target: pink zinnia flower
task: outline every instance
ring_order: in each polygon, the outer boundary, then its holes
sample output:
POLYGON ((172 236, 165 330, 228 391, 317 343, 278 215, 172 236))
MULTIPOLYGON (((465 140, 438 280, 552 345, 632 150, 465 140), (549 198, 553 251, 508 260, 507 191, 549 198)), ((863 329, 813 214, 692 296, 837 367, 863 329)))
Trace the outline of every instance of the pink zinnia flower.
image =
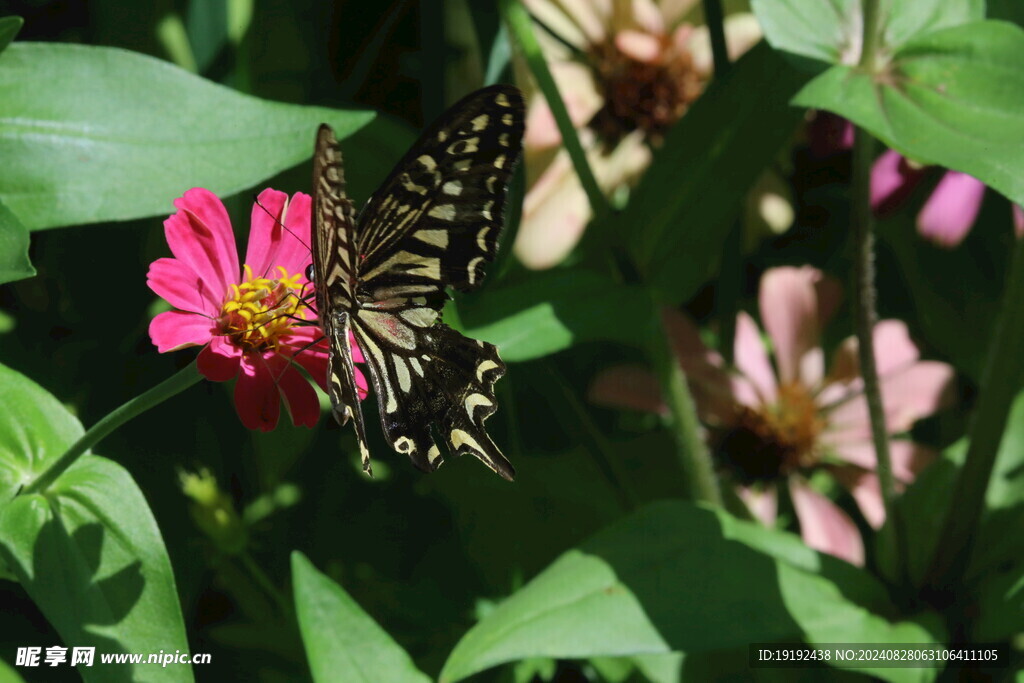
MULTIPOLYGON (((577 129, 598 183, 607 194, 636 182, 651 161, 650 146, 658 146, 669 129, 701 94, 713 71, 708 27, 690 23, 699 0, 619 0, 610 3, 587 0, 524 0, 531 14, 562 39, 556 39, 545 29, 536 32, 573 124, 577 129)), ((561 262, 577 243, 591 217, 589 204, 564 147, 556 123, 542 95, 524 79, 529 107, 523 154, 530 188, 524 201, 522 222, 513 247, 519 259, 530 268, 549 268, 561 262)), ((727 16, 725 25, 731 56, 738 57, 761 38, 760 27, 752 13, 727 16)))
MULTIPOLYGON (((776 518, 779 487, 787 489, 807 545, 857 564, 864 564, 864 544, 852 519, 829 499, 808 485, 810 474, 825 470, 850 491, 868 523, 877 528, 885 521, 866 402, 862 390, 856 340, 850 337, 837 348, 827 372, 819 333, 837 309, 840 297, 839 285, 816 269, 787 267, 768 270, 760 281, 760 313, 774 353, 770 355, 755 321, 744 312, 738 315, 734 353, 736 373, 728 372, 720 355, 704 346, 693 323, 675 310, 665 313, 678 361, 684 369, 723 474, 731 479, 754 514, 769 526, 776 518)), ((874 343, 895 476, 901 484, 909 483, 934 454, 903 435, 920 418, 931 414, 949 402, 953 369, 945 363, 921 360, 903 322, 885 319, 874 328, 874 343)), ((608 370, 595 380, 590 394, 596 402, 645 410, 664 411, 655 380, 642 368, 621 367, 608 370)))
MULTIPOLYGON (((156 315, 149 327, 150 337, 161 353, 191 346, 203 346, 196 361, 200 373, 215 382, 237 378, 234 395, 239 416, 247 428, 269 431, 277 425, 282 393, 295 425, 314 426, 321 410, 314 388, 294 366, 301 365, 326 391, 327 343, 306 300, 313 287, 304 274, 310 261, 310 196, 297 192, 290 200, 285 193, 270 189, 263 190, 252 210, 251 230, 244 264, 240 269, 234 234, 224 205, 211 191, 194 187, 173 203, 179 210, 164 222, 166 238, 174 258, 160 258, 151 264, 146 284, 176 309, 156 315)), ((366 396, 367 382, 357 368, 356 379, 361 399, 366 396)), ((359 350, 350 339, 355 362, 365 362, 359 350)))

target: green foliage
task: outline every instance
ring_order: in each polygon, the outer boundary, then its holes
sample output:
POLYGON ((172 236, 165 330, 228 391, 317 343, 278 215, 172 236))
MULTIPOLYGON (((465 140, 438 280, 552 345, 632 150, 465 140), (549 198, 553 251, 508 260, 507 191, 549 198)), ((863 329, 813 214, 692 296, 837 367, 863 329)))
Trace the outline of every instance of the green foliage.
POLYGON ((28 257, 29 241, 29 232, 19 220, 0 201, 0 284, 30 277, 36 274, 34 269, 28 257))
POLYGON ((905 155, 922 163, 935 164, 967 172, 1019 203, 1024 202, 1024 75, 1016 68, 1024 51, 1024 29, 1004 22, 983 21, 951 27, 908 40, 897 50, 885 72, 875 77, 849 66, 834 66, 810 82, 793 100, 798 105, 835 111, 862 127, 905 155))
POLYGON ((37 229, 163 214, 170 212, 170 200, 192 187, 204 187, 222 195, 231 195, 309 157, 311 133, 321 121, 330 123, 342 139, 372 120, 372 113, 340 111, 260 100, 221 87, 157 60, 117 49, 55 44, 14 44, 0 58, 0 155, 9 160, 0 171, 0 197, 28 228, 37 229))
MULTIPOLYGON (((98 653, 189 651, 172 570, 161 534, 141 491, 124 468, 95 454, 81 458, 43 494, 12 496, 65 450, 82 431, 80 424, 49 394, 22 375, 0 365, 0 385, 3 389, 3 404, 9 408, 0 422, 3 500, 0 510, 0 558, 58 631, 67 646, 95 647, 98 653)), ((85 680, 129 680, 192 681, 189 666, 147 667, 143 664, 109 669, 97 666, 78 669, 85 680)))
MULTIPOLYGON (((741 647, 751 642, 793 641, 805 634, 818 642, 834 642, 841 637, 853 642, 932 642, 941 636, 921 623, 906 622, 892 623, 869 610, 886 606, 884 590, 872 578, 826 556, 817 555, 791 537, 734 520, 727 515, 681 503, 656 504, 626 518, 559 559, 471 630, 453 651, 441 675, 441 681, 457 681, 502 662, 528 657, 589 657, 684 651, 693 654, 741 647)), ((918 672, 874 671, 890 680, 920 680, 918 672)))
POLYGON ((19 17, 0 17, 0 53, 4 50, 16 36, 23 24, 23 20, 19 17))
POLYGON ((292 569, 297 615, 314 681, 325 682, 342 680, 357 683, 385 680, 397 683, 422 683, 430 679, 417 670, 407 654, 359 606, 342 588, 318 571, 303 554, 296 552, 292 554, 292 569))

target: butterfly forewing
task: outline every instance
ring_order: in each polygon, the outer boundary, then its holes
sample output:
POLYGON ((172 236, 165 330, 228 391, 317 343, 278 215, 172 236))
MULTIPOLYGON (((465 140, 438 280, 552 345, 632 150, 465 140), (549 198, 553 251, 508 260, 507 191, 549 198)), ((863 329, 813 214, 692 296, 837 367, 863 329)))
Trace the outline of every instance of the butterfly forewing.
POLYGON ((353 205, 346 195, 341 155, 332 130, 327 126, 321 126, 318 132, 314 158, 312 253, 317 309, 325 335, 330 343, 327 383, 335 420, 344 425, 351 417, 354 421, 364 469, 370 471, 369 453, 365 440, 365 428, 356 388, 353 361, 349 345, 350 317, 354 309, 356 276, 355 227, 353 205))
MULTIPOLYGON (((475 92, 455 105, 428 130, 398 164, 351 225, 350 215, 326 207, 347 204, 342 193, 318 204, 317 230, 336 231, 336 241, 355 246, 346 252, 356 271, 354 277, 346 275, 352 268, 317 267, 317 278, 348 280, 348 284, 321 288, 329 300, 321 303, 321 310, 349 311, 352 315, 341 322, 349 324, 367 362, 377 397, 382 427, 391 446, 423 470, 435 470, 444 457, 433 436, 436 432, 454 454, 471 453, 508 480, 515 472, 485 431, 484 422, 497 408, 493 385, 506 371, 494 345, 469 339, 438 321, 448 286, 463 290, 476 289, 484 276, 484 266, 494 258, 502 225, 507 183, 520 154, 525 109, 519 91, 509 86, 495 86, 475 92)), ((344 191, 337 183, 322 183, 317 175, 316 190, 344 191)), ((323 258, 343 258, 338 247, 322 251, 323 258)), ((345 399, 344 392, 332 392, 332 399, 345 399)))

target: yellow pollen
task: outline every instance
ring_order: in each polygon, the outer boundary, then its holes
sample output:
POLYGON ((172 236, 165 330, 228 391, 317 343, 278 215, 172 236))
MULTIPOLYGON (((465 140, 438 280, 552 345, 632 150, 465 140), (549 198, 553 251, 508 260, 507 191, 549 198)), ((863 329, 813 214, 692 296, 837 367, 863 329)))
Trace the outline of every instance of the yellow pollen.
POLYGON ((276 278, 254 277, 250 265, 243 265, 244 281, 238 285, 232 284, 229 296, 222 306, 221 314, 218 318, 218 329, 236 345, 246 350, 264 351, 277 349, 283 337, 290 334, 297 319, 307 320, 307 309, 301 299, 301 273, 289 274, 284 267, 278 266, 274 269, 280 276, 276 278))

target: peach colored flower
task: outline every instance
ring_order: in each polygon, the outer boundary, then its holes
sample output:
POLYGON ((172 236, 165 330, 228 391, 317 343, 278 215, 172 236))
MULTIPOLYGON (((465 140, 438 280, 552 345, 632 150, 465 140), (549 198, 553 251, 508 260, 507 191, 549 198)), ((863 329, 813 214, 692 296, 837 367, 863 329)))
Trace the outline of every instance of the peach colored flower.
MULTIPOLYGON (((218 382, 236 378, 235 404, 243 424, 250 429, 271 430, 277 425, 282 394, 295 425, 313 426, 321 414, 315 390, 295 367, 298 363, 326 390, 327 348, 314 313, 302 298, 312 288, 304 273, 310 261, 308 247, 310 235, 310 196, 297 192, 290 200, 285 193, 270 189, 263 190, 252 210, 251 229, 244 266, 239 266, 234 234, 224 204, 210 191, 194 187, 173 203, 179 210, 164 222, 166 238, 174 258, 159 258, 150 265, 146 284, 176 309, 156 315, 149 327, 151 339, 161 353, 192 346, 203 346, 197 358, 197 368, 207 378, 218 382)), ((355 372, 361 399, 367 394, 367 383, 359 369, 355 372)), ((365 361, 354 342, 350 341, 355 362, 365 361)))
MULTIPOLYGON (((532 15, 546 28, 536 31, 573 123, 579 131, 598 182, 607 193, 632 183, 650 163, 650 145, 659 145, 667 129, 681 117, 703 90, 713 70, 708 29, 685 21, 699 0, 524 0, 532 15)), ((524 204, 523 217, 514 248, 521 261, 530 268, 545 268, 558 264, 577 243, 591 217, 589 204, 566 152, 552 116, 540 92, 527 87, 529 109, 524 151, 529 188, 524 204)), ((725 20, 730 52, 738 56, 760 39, 761 33, 753 14, 734 14, 725 20)))
MULTIPOLYGON (((850 491, 867 522, 877 529, 884 520, 884 515, 855 339, 847 338, 834 353, 827 371, 819 334, 837 309, 840 298, 839 284, 812 267, 770 269, 762 276, 759 299, 761 318, 774 352, 770 354, 756 323, 746 312, 738 314, 734 352, 735 373, 728 372, 720 355, 704 346, 693 323, 676 311, 665 312, 676 355, 686 374, 722 474, 733 482, 753 513, 767 525, 775 522, 780 488, 787 490, 807 545, 863 565, 865 548, 854 521, 829 499, 808 485, 810 475, 825 470, 850 491)), ((885 319, 874 328, 874 343, 895 476, 901 484, 909 483, 934 454, 905 435, 915 421, 933 413, 951 401, 952 368, 945 363, 921 360, 903 322, 885 319)), ((654 379, 644 369, 618 366, 598 375, 590 391, 593 401, 644 410, 664 410, 654 379)))

